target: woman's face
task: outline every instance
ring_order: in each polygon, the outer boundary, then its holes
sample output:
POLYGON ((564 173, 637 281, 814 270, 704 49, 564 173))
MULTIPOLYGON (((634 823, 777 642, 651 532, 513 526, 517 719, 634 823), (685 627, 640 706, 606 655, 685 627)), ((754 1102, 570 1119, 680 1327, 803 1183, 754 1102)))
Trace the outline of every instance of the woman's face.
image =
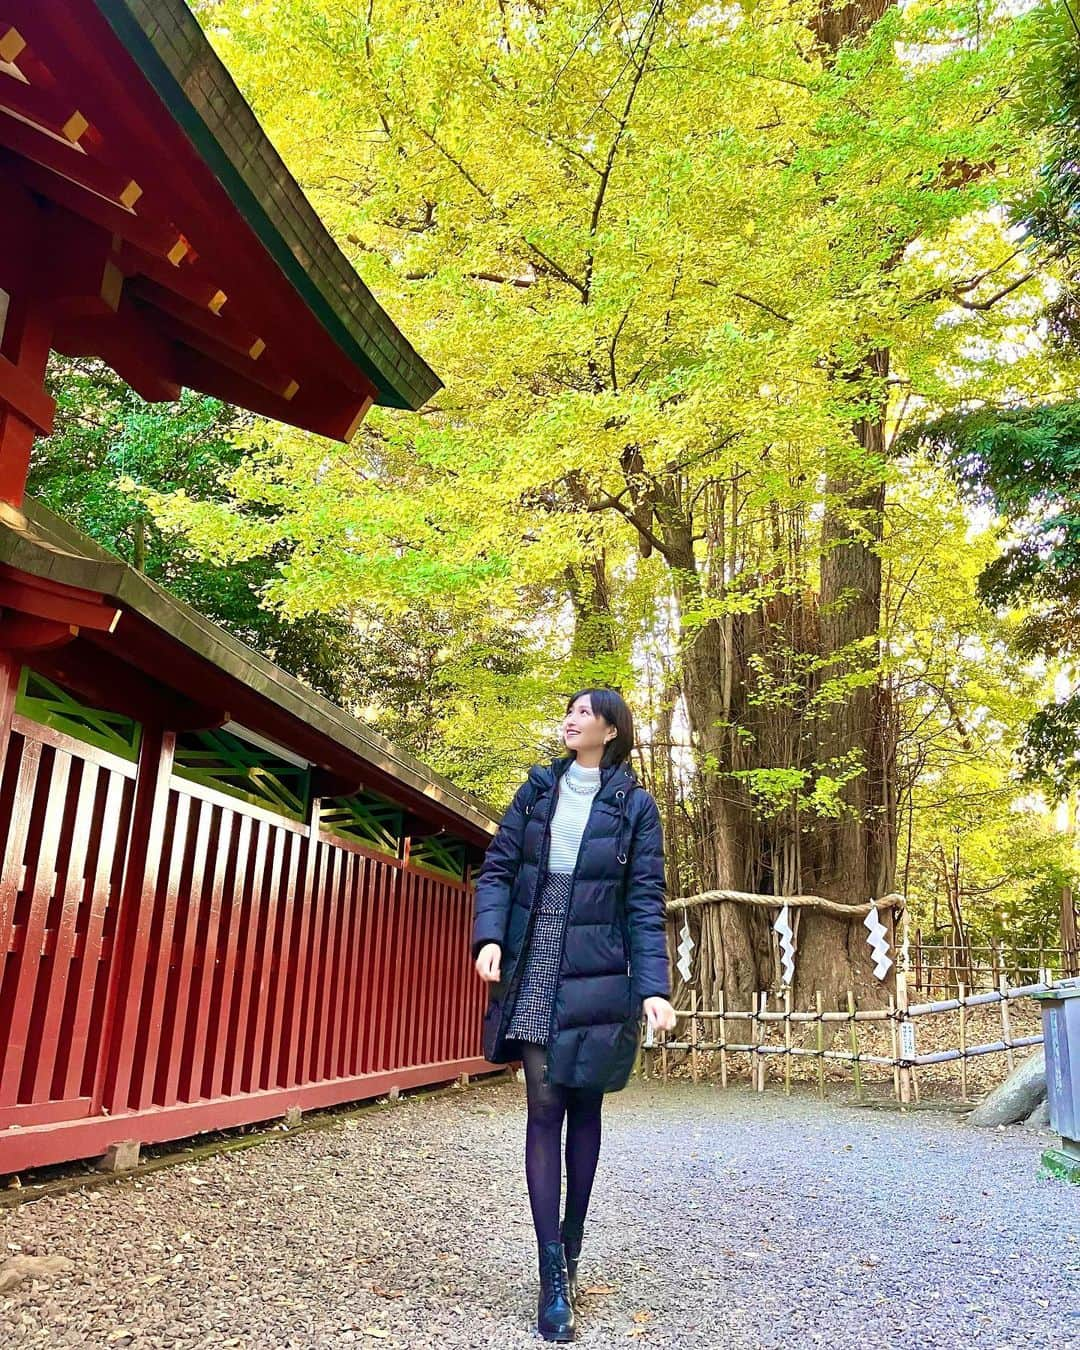
POLYGON ((615 738, 615 728, 601 716, 593 713, 589 696, 584 694, 576 700, 564 717, 563 732, 565 744, 576 752, 578 756, 598 761, 608 740, 615 738))

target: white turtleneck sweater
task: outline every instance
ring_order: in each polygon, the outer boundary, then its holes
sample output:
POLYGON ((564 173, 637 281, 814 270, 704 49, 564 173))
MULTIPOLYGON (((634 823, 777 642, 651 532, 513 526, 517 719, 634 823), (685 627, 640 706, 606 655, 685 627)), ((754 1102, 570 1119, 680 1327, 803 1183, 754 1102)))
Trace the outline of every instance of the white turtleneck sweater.
POLYGON ((551 823, 548 870, 555 873, 573 873, 581 840, 594 798, 601 784, 601 769, 580 767, 575 759, 568 766, 559 782, 557 799, 551 823))

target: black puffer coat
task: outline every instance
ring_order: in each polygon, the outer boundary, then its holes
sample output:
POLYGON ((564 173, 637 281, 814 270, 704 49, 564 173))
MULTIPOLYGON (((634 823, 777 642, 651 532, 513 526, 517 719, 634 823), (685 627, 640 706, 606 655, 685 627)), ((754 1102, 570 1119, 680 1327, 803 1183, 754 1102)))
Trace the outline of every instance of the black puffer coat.
MULTIPOLYGON (((670 984, 664 908, 665 876, 661 822, 657 805, 626 764, 601 768, 601 786, 594 798, 580 844, 566 925, 545 1073, 546 1082, 607 1092, 621 1090, 628 1080, 638 1049, 642 999, 653 995, 670 996, 670 984)), ((532 767, 503 818, 476 877, 473 958, 490 941, 502 947, 500 980, 491 986, 483 1027, 483 1052, 491 1063, 507 1063, 513 1056, 505 1046, 513 995, 522 976, 534 905, 543 885, 557 782, 574 757, 566 756, 532 767)))

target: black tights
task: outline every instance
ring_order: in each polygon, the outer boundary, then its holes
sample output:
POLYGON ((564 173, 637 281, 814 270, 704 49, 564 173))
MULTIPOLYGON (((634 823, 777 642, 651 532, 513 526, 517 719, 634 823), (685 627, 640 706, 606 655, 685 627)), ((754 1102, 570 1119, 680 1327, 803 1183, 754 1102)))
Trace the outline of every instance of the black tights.
POLYGON ((561 1187, 561 1149, 563 1117, 567 1120, 565 1151, 566 1171, 566 1216, 567 1226, 584 1223, 600 1151, 602 1092, 542 1083, 547 1047, 520 1041, 519 1048, 526 1078, 527 1116, 525 1160, 528 1191, 538 1244, 559 1241, 559 1207, 561 1187))

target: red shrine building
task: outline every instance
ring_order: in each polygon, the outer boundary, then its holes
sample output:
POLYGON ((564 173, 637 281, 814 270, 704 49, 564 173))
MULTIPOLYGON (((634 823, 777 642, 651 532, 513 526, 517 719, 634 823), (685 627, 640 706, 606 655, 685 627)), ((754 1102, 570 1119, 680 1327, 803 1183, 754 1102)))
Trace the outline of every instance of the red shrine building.
POLYGON ((104 1152, 113 1144, 169 1139, 482 1071, 479 1028, 485 994, 470 963, 471 874, 495 827, 491 811, 24 496, 32 445, 51 430, 54 409, 44 379, 50 351, 101 359, 147 400, 174 400, 186 387, 335 440, 348 441, 373 404, 416 410, 440 382, 371 296, 305 200, 182 0, 0 0, 0 1174, 104 1152))

